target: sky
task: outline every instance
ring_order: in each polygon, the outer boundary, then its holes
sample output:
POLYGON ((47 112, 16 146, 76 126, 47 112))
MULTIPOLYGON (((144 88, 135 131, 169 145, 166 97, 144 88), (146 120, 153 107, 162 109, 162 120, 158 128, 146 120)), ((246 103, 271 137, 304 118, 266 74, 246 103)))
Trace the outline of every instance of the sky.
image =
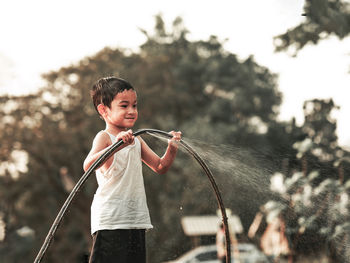
POLYGON ((350 93, 350 38, 341 41, 334 37, 323 41, 316 45, 308 45, 298 53, 297 57, 292 57, 285 53, 274 53, 273 38, 303 21, 303 0, 218 0, 214 1, 204 0, 179 0, 175 1, 157 0, 130 0, 126 1, 114 0, 6 0, 0 2, 0 93, 21 94, 35 91, 39 87, 43 85, 40 74, 76 63, 83 58, 94 54, 107 46, 129 48, 135 51, 146 40, 139 28, 152 32, 155 21, 154 16, 161 13, 168 28, 177 16, 182 17, 186 28, 189 30, 188 40, 207 40, 210 35, 216 35, 221 40, 227 39, 224 48, 235 54, 242 60, 252 55, 259 64, 268 68, 279 76, 278 87, 283 95, 283 102, 280 111, 280 120, 289 120, 294 116, 300 125, 303 121, 302 105, 305 100, 332 98, 340 108, 333 116, 337 118, 339 142, 341 146, 350 149, 350 104, 347 103, 350 93))

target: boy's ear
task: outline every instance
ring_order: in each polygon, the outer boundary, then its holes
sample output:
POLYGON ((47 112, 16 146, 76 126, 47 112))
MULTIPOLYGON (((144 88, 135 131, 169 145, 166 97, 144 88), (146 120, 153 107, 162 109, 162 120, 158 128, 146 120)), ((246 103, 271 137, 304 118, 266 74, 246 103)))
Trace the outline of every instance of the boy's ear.
POLYGON ((105 105, 101 104, 100 103, 97 107, 97 109, 100 115, 103 116, 107 113, 106 112, 105 105))

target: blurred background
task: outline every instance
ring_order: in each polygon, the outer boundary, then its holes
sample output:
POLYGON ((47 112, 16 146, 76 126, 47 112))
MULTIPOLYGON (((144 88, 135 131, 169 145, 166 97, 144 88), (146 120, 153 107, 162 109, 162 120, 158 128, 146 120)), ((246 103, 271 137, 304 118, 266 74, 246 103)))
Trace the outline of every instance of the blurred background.
MULTIPOLYGON (((350 2, 345 0, 300 0, 185 1, 169 2, 160 0, 140 1, 25 1, 0 2, 0 27, 1 31, 0 58, 0 262, 20 262, 33 260, 62 204, 83 173, 82 165, 95 135, 104 125, 95 112, 89 94, 92 84, 102 76, 116 75, 130 81, 138 92, 139 119, 135 128, 154 128, 168 131, 181 129, 185 141, 191 144, 211 167, 224 198, 224 203, 241 222, 243 231, 235 233, 239 242, 254 244, 277 262, 284 259, 290 262, 326 262, 349 262, 350 127, 349 121, 350 47, 350 2), (286 243, 287 249, 276 251, 267 248, 269 232, 273 227, 286 243)), ((183 219, 192 216, 216 215, 217 204, 209 183, 202 170, 184 151, 180 151, 172 169, 164 176, 157 176, 144 166, 144 177, 150 211, 154 229, 147 233, 148 262, 161 262, 174 259, 196 246, 215 243, 215 233, 191 236, 186 231, 183 219)), ((64 219, 45 257, 46 262, 85 262, 91 245, 90 226, 90 205, 97 184, 93 175, 79 193, 64 219)), ((167 145, 159 139, 145 136, 145 140, 161 155, 167 145)))

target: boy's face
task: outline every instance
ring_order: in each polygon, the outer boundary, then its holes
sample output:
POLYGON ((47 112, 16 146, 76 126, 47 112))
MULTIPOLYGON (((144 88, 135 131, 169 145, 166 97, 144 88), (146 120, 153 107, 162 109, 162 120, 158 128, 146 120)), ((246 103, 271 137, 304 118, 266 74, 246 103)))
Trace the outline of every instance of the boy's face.
POLYGON ((111 104, 111 108, 105 107, 105 111, 104 118, 106 122, 112 125, 122 129, 132 128, 134 125, 138 117, 137 102, 137 93, 133 90, 125 90, 122 92, 117 94, 114 98, 111 104))

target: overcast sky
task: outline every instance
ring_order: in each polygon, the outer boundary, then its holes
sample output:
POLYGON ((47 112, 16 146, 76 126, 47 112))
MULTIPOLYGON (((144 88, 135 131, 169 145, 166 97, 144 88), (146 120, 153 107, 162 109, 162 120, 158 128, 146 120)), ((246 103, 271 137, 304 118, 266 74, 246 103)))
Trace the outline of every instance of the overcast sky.
POLYGON ((267 67, 273 72, 279 74, 279 89, 283 94, 284 98, 279 119, 288 120, 295 116, 300 124, 303 120, 302 104, 307 99, 332 97, 341 108, 335 115, 338 120, 338 130, 339 142, 350 147, 350 126, 349 122, 350 110, 349 98, 350 94, 350 40, 339 41, 335 37, 321 42, 316 46, 308 46, 301 51, 295 59, 284 53, 274 53, 273 37, 300 23, 303 19, 303 0, 218 0, 214 1, 184 0, 171 1, 159 0, 138 1, 134 0, 123 1, 115 0, 30 0, 9 0, 0 2, 0 92, 15 94, 34 91, 40 84, 40 74, 77 62, 84 57, 94 54, 106 46, 130 48, 135 50, 146 40, 139 28, 151 31, 154 26, 154 15, 161 13, 168 26, 178 16, 182 17, 186 27, 190 32, 189 40, 208 39, 210 35, 217 35, 221 40, 228 39, 225 48, 243 59, 252 54, 259 64, 267 67))

